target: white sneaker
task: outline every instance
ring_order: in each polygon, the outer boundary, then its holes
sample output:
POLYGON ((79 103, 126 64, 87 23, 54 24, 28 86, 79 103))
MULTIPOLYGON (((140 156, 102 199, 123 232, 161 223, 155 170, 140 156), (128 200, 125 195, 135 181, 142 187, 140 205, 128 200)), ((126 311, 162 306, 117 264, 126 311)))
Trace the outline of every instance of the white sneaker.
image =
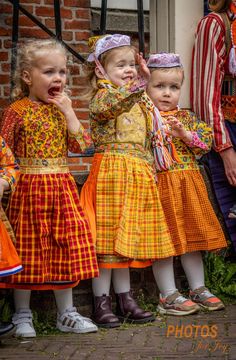
POLYGON ((13 323, 16 327, 15 336, 18 337, 22 337, 29 338, 36 337, 36 333, 32 322, 32 313, 30 309, 21 309, 13 315, 12 321, 13 323))
POLYGON ((77 312, 75 307, 71 307, 73 308, 66 309, 64 313, 62 315, 58 314, 57 319, 57 323, 56 327, 61 331, 63 332, 84 333, 97 332, 98 330, 97 326, 93 323, 91 319, 84 317, 77 312))

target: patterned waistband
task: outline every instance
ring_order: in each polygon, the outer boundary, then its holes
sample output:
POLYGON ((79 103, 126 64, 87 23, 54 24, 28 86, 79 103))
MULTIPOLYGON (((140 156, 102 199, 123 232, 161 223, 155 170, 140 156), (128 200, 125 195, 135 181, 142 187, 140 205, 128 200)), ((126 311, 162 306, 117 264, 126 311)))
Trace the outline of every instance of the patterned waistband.
POLYGON ((221 103, 222 109, 224 116, 225 119, 233 123, 236 123, 236 96, 227 95, 223 95, 221 99, 221 103))
POLYGON ((43 174, 62 173, 69 173, 69 169, 66 158, 52 158, 46 159, 24 158, 18 158, 17 161, 19 163, 20 167, 21 173, 28 174, 43 174))
POLYGON ((146 151, 144 147, 138 144, 128 143, 111 143, 107 144, 104 144, 99 146, 95 148, 95 152, 102 152, 111 151, 128 150, 135 150, 145 153, 146 151))

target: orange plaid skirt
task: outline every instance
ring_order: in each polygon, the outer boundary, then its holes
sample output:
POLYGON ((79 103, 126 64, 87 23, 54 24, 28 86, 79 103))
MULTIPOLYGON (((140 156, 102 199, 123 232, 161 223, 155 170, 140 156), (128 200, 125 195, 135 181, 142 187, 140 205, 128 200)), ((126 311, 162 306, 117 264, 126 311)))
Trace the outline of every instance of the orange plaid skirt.
POLYGON ((217 249, 222 248, 227 246, 226 240, 220 224, 210 202, 205 184, 201 174, 199 170, 179 170, 164 172, 158 174, 158 187, 161 201, 170 231, 172 239, 177 255, 184 254, 188 252, 217 249))
POLYGON ((90 174, 82 189, 80 200, 82 206, 87 214, 96 243, 96 247, 99 265, 101 267, 140 267, 149 266, 152 260, 163 258, 175 255, 175 253, 165 219, 153 173, 150 165, 145 161, 137 157, 133 157, 123 154, 107 152, 103 154, 95 154, 94 160, 90 174))
POLYGON ((38 289, 40 290, 70 288, 77 285, 80 279, 86 279, 98 276, 98 268, 96 255, 90 229, 79 202, 79 197, 77 187, 71 173, 63 173, 37 174, 29 174, 25 173, 21 174, 20 178, 15 191, 11 196, 8 211, 8 216, 16 237, 16 249, 22 261, 23 267, 23 271, 10 277, 3 278, 5 283, 5 287, 28 289, 38 289))

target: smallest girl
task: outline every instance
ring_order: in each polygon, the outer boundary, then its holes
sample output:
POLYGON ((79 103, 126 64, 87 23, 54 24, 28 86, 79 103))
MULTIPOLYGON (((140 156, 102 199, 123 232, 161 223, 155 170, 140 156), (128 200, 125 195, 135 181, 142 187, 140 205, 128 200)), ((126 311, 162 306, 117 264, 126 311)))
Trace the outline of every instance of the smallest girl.
POLYGON ((184 297, 176 290, 173 267, 173 256, 158 260, 153 265, 154 275, 161 294, 158 309, 162 314, 183 315, 191 314, 199 310, 198 304, 210 310, 224 309, 224 304, 205 287, 203 262, 201 252, 222 248, 227 245, 223 232, 209 200, 207 190, 198 165, 197 159, 210 150, 212 142, 212 131, 207 124, 196 118, 195 114, 188 110, 181 110, 178 105, 184 76, 183 66, 180 61, 179 55, 170 53, 161 53, 150 56, 147 65, 151 73, 147 88, 147 92, 160 113, 167 126, 167 134, 172 135, 176 151, 181 162, 173 164, 169 170, 158 172, 158 187, 161 201, 177 256, 181 256, 181 262, 187 277, 190 288, 190 300, 184 297))
MULTIPOLYGON (((22 270, 22 266, 21 261, 18 255, 14 246, 13 241, 15 241, 14 233, 1 205, 0 208, 0 278, 9 275, 15 274, 22 270)), ((19 176, 19 167, 10 149, 3 138, 0 135, 0 200, 1 202, 4 192, 9 191, 14 191, 17 180, 19 176)), ((10 323, 0 323, 0 340, 13 334, 15 330, 14 324, 10 323)))

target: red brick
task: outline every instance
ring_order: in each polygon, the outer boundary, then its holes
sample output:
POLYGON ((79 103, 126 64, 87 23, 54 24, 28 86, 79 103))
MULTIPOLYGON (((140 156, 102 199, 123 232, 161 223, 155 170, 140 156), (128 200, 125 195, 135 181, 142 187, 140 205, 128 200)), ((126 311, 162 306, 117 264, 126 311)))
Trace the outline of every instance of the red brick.
POLYGON ((10 95, 10 86, 8 86, 6 87, 5 85, 4 90, 4 95, 5 97, 9 97, 10 95))
POLYGON ((49 35, 47 33, 40 29, 36 28, 34 28, 29 31, 29 29, 27 28, 20 28, 20 35, 21 37, 30 38, 36 38, 45 39, 49 38, 49 35))
POLYGON ((76 11, 76 18, 89 19, 90 19, 90 15, 91 15, 90 9, 80 9, 76 11))
POLYGON ((65 42, 72 41, 73 39, 73 32, 71 31, 62 31, 62 38, 65 42))
POLYGON ((9 75, 1 74, 0 75, 0 82, 1 86, 3 84, 8 84, 9 82, 9 75))
POLYGON ((0 52, 0 61, 7 61, 9 57, 8 54, 8 52, 0 52))
POLYGON ((85 30, 89 29, 90 25, 90 21, 86 20, 79 20, 75 19, 70 21, 65 21, 65 29, 67 29, 82 30, 87 29, 85 30))
POLYGON ((75 40, 78 41, 84 40, 87 41, 90 36, 90 32, 88 31, 79 31, 81 32, 76 32, 75 35, 75 40))
POLYGON ((43 6, 39 6, 35 9, 35 13, 37 16, 50 17, 54 17, 54 7, 50 6, 45 7, 43 6))
POLYGON ((10 38, 11 34, 11 29, 5 29, 7 28, 0 27, 0 36, 9 36, 10 38))
POLYGON ((11 67, 10 63, 2 63, 1 66, 2 71, 9 74, 11 67))
POLYGON ((12 5, 8 4, 0 4, 0 14, 8 14, 8 13, 12 14, 12 7, 13 9, 12 5))
POLYGON ((24 5, 27 4, 40 4, 41 2, 41 0, 22 0, 24 1, 20 1, 20 4, 25 8, 26 8, 28 7, 24 5))
POLYGON ((64 0, 64 6, 68 6, 79 7, 89 8, 90 6, 90 0, 64 0))
POLYGON ((19 17, 19 26, 23 26, 27 27, 26 26, 30 28, 34 27, 38 27, 37 26, 32 20, 30 20, 27 16, 23 15, 19 17))
POLYGON ((45 26, 49 28, 51 31, 56 32, 54 31, 55 29, 55 24, 54 17, 49 18, 45 19, 45 26))

